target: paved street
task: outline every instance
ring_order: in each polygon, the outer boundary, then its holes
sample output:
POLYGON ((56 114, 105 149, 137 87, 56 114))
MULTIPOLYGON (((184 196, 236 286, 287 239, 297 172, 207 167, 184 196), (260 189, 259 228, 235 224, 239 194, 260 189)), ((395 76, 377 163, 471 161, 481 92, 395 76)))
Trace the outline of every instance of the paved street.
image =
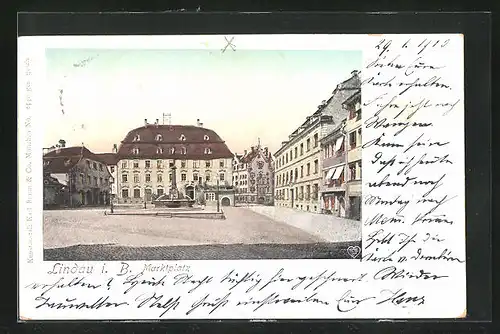
MULTIPOLYGON (((73 210, 53 210, 44 212, 44 244, 46 260, 140 260, 216 259, 271 258, 326 258, 347 257, 346 247, 359 244, 358 240, 344 240, 340 238, 333 243, 331 237, 323 238, 318 234, 282 221, 275 220, 250 208, 238 207, 225 207, 226 220, 172 218, 148 216, 106 216, 103 209, 73 210)), ((332 230, 345 225, 332 224, 332 230)))

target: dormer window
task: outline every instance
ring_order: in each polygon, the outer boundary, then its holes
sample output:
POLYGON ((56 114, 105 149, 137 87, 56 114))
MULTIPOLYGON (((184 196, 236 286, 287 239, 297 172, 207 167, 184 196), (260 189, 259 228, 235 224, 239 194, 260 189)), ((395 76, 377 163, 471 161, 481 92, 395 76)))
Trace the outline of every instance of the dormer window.
POLYGON ((51 162, 47 160, 45 161, 44 162, 44 166, 48 166, 50 163, 51 162))
POLYGON ((175 149, 173 146, 170 150, 170 154, 175 154, 175 149))
POLYGON ((187 149, 184 147, 182 147, 181 150, 181 154, 185 155, 187 153, 187 149))
POLYGON ((212 154, 212 152, 210 148, 205 148, 204 153, 207 154, 212 154))
POLYGON ((137 133, 134 137, 133 141, 140 141, 140 135, 138 134, 137 133))
MULTIPOLYGON (((64 164, 65 166, 69 166, 71 163, 71 159, 66 159, 68 160, 65 160, 64 164)), ((47 163, 48 166, 49 161, 46 161, 47 163)))
POLYGON ((185 138, 184 134, 181 134, 180 138, 178 139, 181 141, 185 141, 186 140, 186 136, 185 138))
POLYGON ((133 154, 138 155, 139 153, 139 149, 137 148, 133 148, 132 151, 133 154))
POLYGON ((157 134, 155 138, 156 141, 162 141, 163 139, 161 134, 157 134))
POLYGON ((160 147, 158 147, 156 153, 158 154, 162 154, 163 153, 163 149, 160 147))
POLYGON ((207 141, 209 140, 209 136, 208 135, 204 135, 204 140, 207 141))

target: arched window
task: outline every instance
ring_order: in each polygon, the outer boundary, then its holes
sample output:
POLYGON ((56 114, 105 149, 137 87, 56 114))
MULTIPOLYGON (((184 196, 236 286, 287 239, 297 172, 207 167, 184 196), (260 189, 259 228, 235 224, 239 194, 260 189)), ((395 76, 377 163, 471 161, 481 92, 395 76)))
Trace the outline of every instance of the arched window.
POLYGON ((138 155, 139 153, 139 149, 137 148, 133 148, 132 151, 133 154, 138 155))
POLYGON ((161 134, 157 134, 155 138, 156 141, 162 141, 163 139, 161 134))
POLYGON ((181 141, 185 141, 186 140, 186 136, 185 138, 184 134, 181 134, 180 138, 178 139, 181 141))
POLYGON ((209 140, 209 136, 208 135, 204 135, 204 140, 207 141, 209 140))
POLYGON ((134 137, 133 141, 140 141, 140 135, 138 134, 137 133, 134 137))
POLYGON ((162 154, 163 153, 163 149, 160 147, 158 147, 157 150, 156 154, 157 153, 158 154, 162 154))

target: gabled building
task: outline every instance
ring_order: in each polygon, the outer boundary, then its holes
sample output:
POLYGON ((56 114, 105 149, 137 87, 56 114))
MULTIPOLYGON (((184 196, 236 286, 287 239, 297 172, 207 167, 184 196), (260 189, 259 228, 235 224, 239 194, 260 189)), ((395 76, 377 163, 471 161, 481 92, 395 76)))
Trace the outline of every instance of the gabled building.
POLYGON ((319 142, 347 118, 347 110, 343 108, 342 104, 360 89, 361 82, 357 71, 353 71, 350 78, 337 85, 330 98, 322 103, 315 112, 306 118, 305 122, 292 132, 287 140, 283 141, 281 147, 274 155, 276 163, 275 178, 275 205, 313 212, 321 212, 322 203, 319 194, 320 185, 324 182, 324 176, 321 170, 323 156, 319 142))
MULTIPOLYGON (((93 205, 108 205, 110 197, 112 177, 101 158, 83 146, 77 147, 58 147, 43 155, 43 164, 44 180, 47 181, 47 187, 54 184, 53 179, 57 180, 66 190, 65 194, 60 198, 63 203, 56 204, 70 206, 93 205)), ((50 191, 44 191, 44 194, 50 195, 50 191)))
POLYGON ((272 156, 267 147, 262 147, 260 143, 256 146, 252 146, 249 151, 245 150, 243 154, 235 154, 233 165, 233 183, 236 190, 236 203, 247 204, 258 204, 273 205, 274 182, 273 161, 272 156))

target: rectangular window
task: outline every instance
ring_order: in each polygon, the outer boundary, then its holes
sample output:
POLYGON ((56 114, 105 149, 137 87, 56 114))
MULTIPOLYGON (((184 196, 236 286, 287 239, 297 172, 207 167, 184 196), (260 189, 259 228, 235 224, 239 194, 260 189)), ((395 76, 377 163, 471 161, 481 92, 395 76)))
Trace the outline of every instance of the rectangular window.
POLYGON ((134 198, 140 198, 140 189, 134 189, 134 198))
POLYGON ((306 141, 306 151, 309 151, 310 149, 310 139, 309 137, 306 141))
POLYGON ((210 168, 211 166, 211 162, 212 161, 208 160, 205 162, 206 168, 210 168))
POLYGON ((294 158, 297 158, 298 154, 298 149, 296 146, 294 149, 294 158))
POLYGON ((128 175, 127 174, 123 174, 122 177, 122 182, 126 183, 127 181, 128 183, 128 175))
POLYGON ((134 161, 133 164, 133 168, 139 168, 139 162, 138 161, 134 161))
POLYGON ((128 189, 122 189, 122 198, 128 198, 129 196, 129 194, 128 189))
POLYGON ((93 162, 93 169, 97 170, 97 163, 95 162, 93 162))
POLYGON ((115 169, 115 167, 113 166, 110 167, 110 172, 113 173, 114 173, 115 169))
POLYGON ((314 161, 314 174, 317 174, 319 170, 319 163, 317 159, 314 161))
POLYGON ((87 184, 90 185, 92 184, 91 176, 89 176, 91 175, 87 176, 87 184))
POLYGON ((307 174, 309 177, 310 173, 310 163, 307 163, 307 174))
POLYGON ((157 168, 159 169, 163 168, 163 161, 161 160, 157 160, 157 168))
POLYGON ((293 152, 291 149, 289 154, 290 156, 290 161, 292 161, 293 153, 293 152))
POLYGON ((85 183, 85 179, 83 174, 80 174, 80 180, 83 185, 85 183))
POLYGON ((134 183, 139 183, 140 181, 139 174, 134 174, 134 183))
POLYGON ((158 183, 162 183, 163 181, 162 174, 157 174, 157 181, 158 183))
POLYGON ((319 139, 318 134, 314 134, 313 138, 314 142, 314 147, 315 149, 318 145, 319 139))
POLYGON ((170 169, 172 166, 173 168, 175 164, 174 161, 170 161, 169 164, 170 169))
POLYGON ((356 165, 355 163, 351 163, 350 165, 349 163, 349 180, 355 180, 356 178, 356 165))
POLYGON ((199 168, 199 161, 197 160, 193 160, 193 168, 199 168))
POLYGON ((305 198, 306 200, 310 200, 310 185, 307 185, 306 187, 306 191, 305 198))
POLYGON ((301 166, 300 172, 300 176, 301 178, 304 177, 304 166, 301 166))
POLYGON ((145 163, 145 168, 151 168, 151 161, 150 160, 146 160, 145 163))
POLYGON ((225 161, 224 160, 220 160, 219 164, 220 166, 220 168, 224 168, 225 166, 225 161))
POLYGON ((313 187, 313 191, 312 196, 313 200, 317 200, 318 198, 319 187, 318 184, 314 184, 313 187))
POLYGON ((196 181, 194 182, 198 181, 198 175, 199 174, 195 173, 193 175, 193 181, 196 181))
POLYGON ((127 161, 123 161, 122 164, 122 168, 125 168, 123 169, 127 168, 127 161))
POLYGON ((173 182, 171 181, 173 180, 172 173, 169 173, 169 182, 173 182))
POLYGON ((349 134, 349 140, 350 148, 352 149, 356 148, 356 131, 354 131, 349 134))
POLYGON ((304 147, 302 142, 300 145, 300 155, 303 155, 304 153, 304 147))
POLYGON ((101 176, 99 179, 99 184, 103 185, 101 184, 103 184, 103 179, 101 176))
POLYGON ((215 194, 213 193, 206 193, 205 195, 205 199, 208 201, 214 201, 215 199, 215 194))
POLYGON ((89 167, 90 169, 91 165, 89 160, 88 160, 86 160, 87 167, 89 167))
POLYGON ((181 173, 181 181, 186 181, 187 177, 186 173, 181 173))
POLYGON ((146 175, 145 173, 145 181, 147 182, 151 182, 151 174, 147 173, 146 175))
POLYGON ((210 181, 210 176, 208 173, 205 177, 206 182, 207 181, 210 181))
POLYGON ((186 162, 187 161, 183 160, 181 162, 181 168, 186 168, 186 162))
POLYGON ((358 163, 358 175, 357 175, 360 180, 362 177, 362 164, 361 159, 358 163))
POLYGON ((224 173, 220 173, 220 181, 225 181, 225 174, 224 173))
POLYGON ((157 188, 157 193, 158 197, 162 195, 163 195, 164 191, 164 189, 160 188, 158 190, 157 188))
POLYGON ((99 164, 99 167, 100 171, 103 171, 103 165, 101 164, 99 164))

